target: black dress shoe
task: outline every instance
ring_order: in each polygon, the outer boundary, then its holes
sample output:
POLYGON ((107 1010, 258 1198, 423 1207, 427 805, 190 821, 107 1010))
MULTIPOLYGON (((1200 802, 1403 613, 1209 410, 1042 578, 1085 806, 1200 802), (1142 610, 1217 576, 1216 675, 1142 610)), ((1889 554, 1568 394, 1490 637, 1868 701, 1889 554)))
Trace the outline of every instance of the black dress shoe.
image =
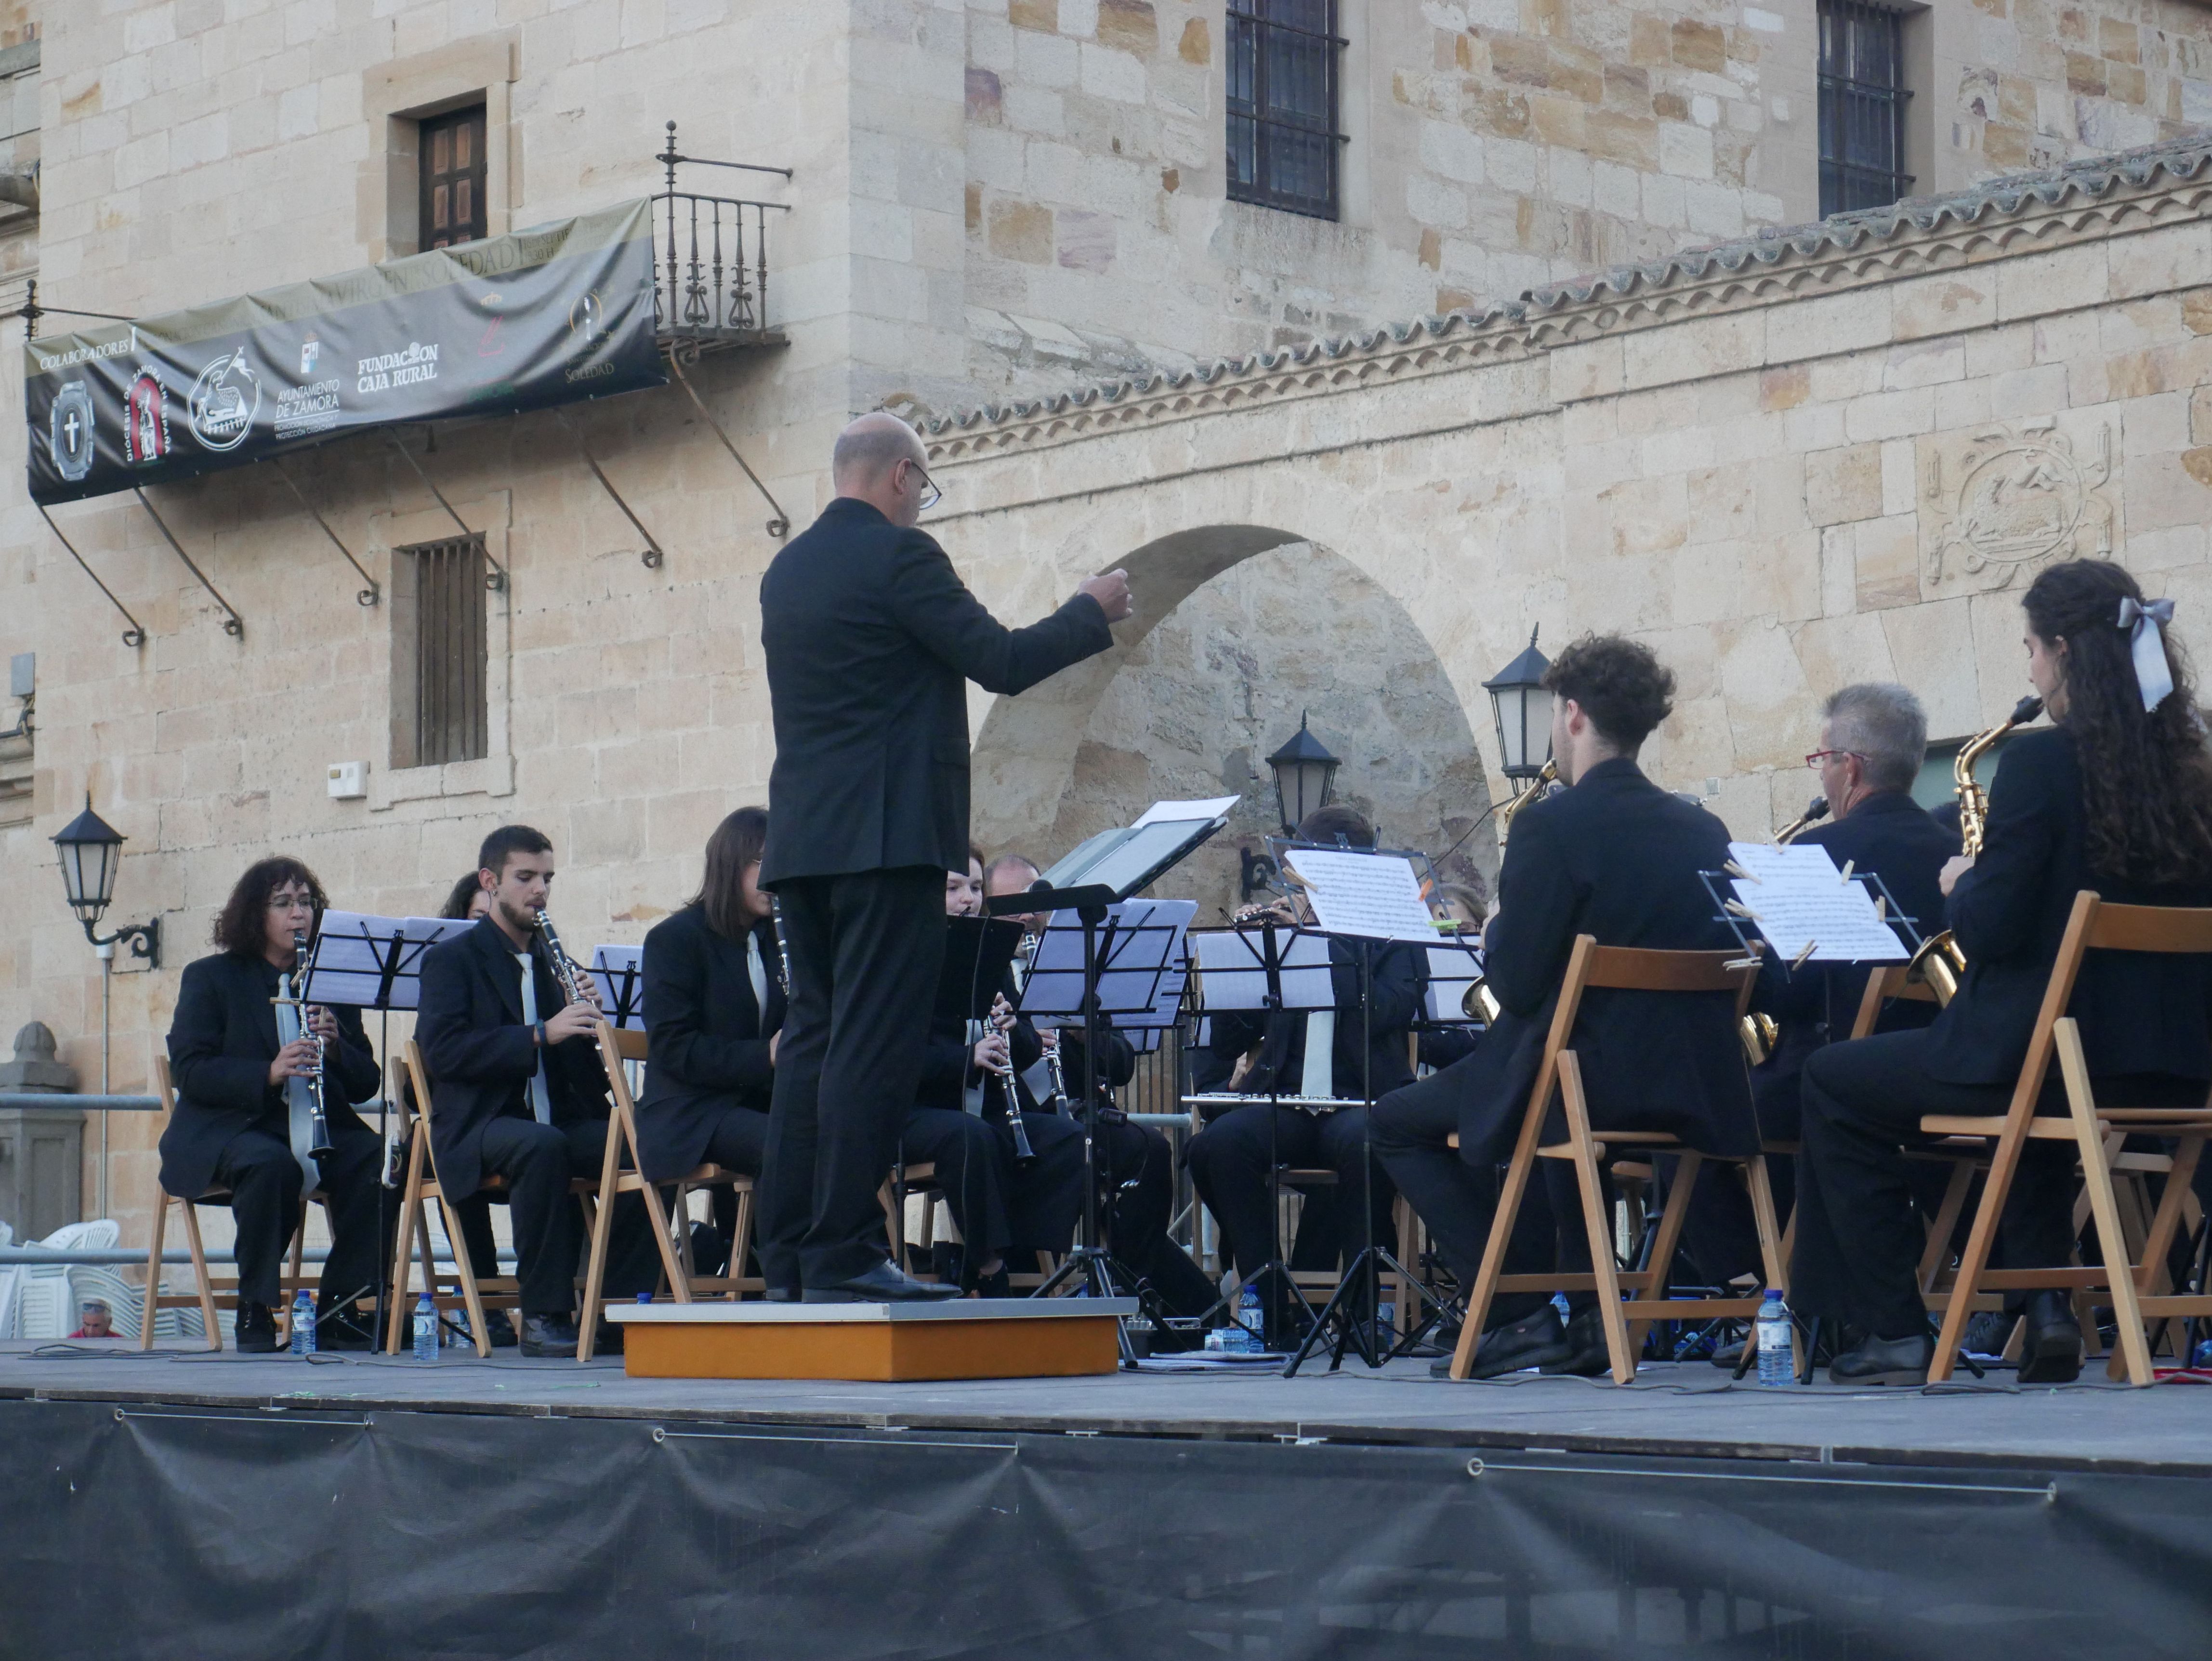
POLYGON ((368 1323, 351 1305, 337 1308, 318 1320, 316 1332, 318 1349, 325 1351, 368 1351, 375 1348, 375 1340, 368 1323))
POLYGON ((1838 1356, 1827 1370, 1831 1384, 1849 1386, 1921 1386, 1926 1384, 1934 1354, 1934 1338, 1925 1334, 1892 1340, 1869 1335, 1854 1348, 1838 1356))
POLYGON ((519 1340, 514 1320, 506 1310, 489 1310, 485 1312, 485 1322, 489 1346, 495 1349, 517 1347, 519 1340))
POLYGON ((805 1303, 924 1301, 960 1297, 960 1288, 957 1283, 921 1281, 908 1275, 888 1262, 880 1262, 860 1275, 846 1281, 819 1287, 809 1287, 801 1294, 805 1303))
POLYGON ((800 1289, 796 1287, 784 1286, 769 1286, 764 1291, 764 1300, 772 1303, 795 1303, 800 1301, 801 1296, 800 1289))
POLYGON ((272 1308, 265 1305, 242 1299, 237 1311, 234 1326, 235 1348, 241 1354, 274 1354, 278 1348, 272 1308))
MULTIPOLYGON (((1469 1378, 1486 1379, 1568 1360, 1573 1354, 1555 1308, 1547 1304, 1536 1311, 1515 1322, 1486 1330, 1478 1344, 1469 1378)), ((1431 1366, 1431 1376, 1449 1377, 1452 1357, 1446 1355, 1431 1366)))
POLYGON ((2084 1345, 2083 1335, 2063 1292, 2045 1287, 2029 1293, 2024 1312, 2025 1327, 2016 1377, 2021 1384, 2054 1384, 2071 1382, 2079 1377, 2084 1345))
POLYGON ((577 1354, 580 1333, 574 1322, 563 1316, 525 1314, 523 1320, 520 1347, 523 1357, 546 1359, 574 1359, 577 1354))
POLYGON ((1540 1370, 1545 1375, 1595 1377, 1610 1374, 1611 1359, 1600 1308, 1595 1305, 1575 1311, 1565 1327, 1565 1341, 1569 1354, 1559 1360, 1540 1364, 1540 1370))

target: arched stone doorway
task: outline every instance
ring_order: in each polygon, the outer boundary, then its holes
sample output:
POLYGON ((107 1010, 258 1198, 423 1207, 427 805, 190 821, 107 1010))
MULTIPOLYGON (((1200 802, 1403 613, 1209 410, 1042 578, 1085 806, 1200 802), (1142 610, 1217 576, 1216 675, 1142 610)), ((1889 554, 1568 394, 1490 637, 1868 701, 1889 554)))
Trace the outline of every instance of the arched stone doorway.
MULTIPOLYGON (((1226 830, 1157 891, 1200 900, 1203 917, 1237 902, 1240 846, 1255 849, 1277 829, 1271 777, 1264 759, 1308 715, 1314 733, 1342 760, 1337 793, 1376 819, 1388 843, 1443 855, 1488 809, 1489 797, 1468 717, 1425 635, 1398 602, 1344 557, 1290 532, 1234 525, 1177 533, 1138 549, 1126 559, 1139 610, 1115 650, 1018 697, 996 700, 981 726, 973 760, 975 839, 990 853, 1016 847, 1048 861, 1096 830, 1128 819, 1154 799, 1238 794, 1243 799, 1226 830)), ((1446 874, 1493 872, 1495 839, 1482 832, 1467 838, 1446 874)))

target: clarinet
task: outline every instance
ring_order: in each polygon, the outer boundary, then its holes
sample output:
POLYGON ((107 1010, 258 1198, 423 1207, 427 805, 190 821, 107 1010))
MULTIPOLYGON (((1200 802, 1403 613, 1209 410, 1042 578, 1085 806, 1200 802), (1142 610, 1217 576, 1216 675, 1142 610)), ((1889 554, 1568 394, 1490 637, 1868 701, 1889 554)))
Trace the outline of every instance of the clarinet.
POLYGON ((781 925, 780 906, 772 893, 770 897, 770 916, 772 928, 777 945, 780 984, 787 1001, 791 994, 791 972, 790 956, 787 939, 781 925))
POLYGON ((533 914, 535 930, 541 940, 549 965, 567 1001, 571 1004, 589 1002, 582 989, 580 971, 563 947, 547 914, 541 910, 533 914))
MULTIPOLYGON (((294 1002, 301 1018, 302 1035, 313 1043, 313 1067, 307 1077, 311 1129, 309 1155, 318 1159, 332 1151, 327 1121, 325 1092, 325 1039, 312 1026, 307 1005, 295 998, 285 1001, 294 1002)), ((293 937, 295 953, 295 977, 308 954, 308 935, 303 931, 295 931, 293 937)), ((287 989, 295 991, 301 983, 293 978, 287 989)))
POLYGON ((1066 1116, 1069 1111, 1060 1043, 1056 1042, 1045 1051, 1048 1074, 1053 1087, 1054 1113, 1066 1116))
POLYGON ((996 1073, 1015 1147, 1015 1165, 1018 1170, 1026 1170, 1036 1164, 1037 1157, 1030 1143, 1014 1091, 1010 1068, 1008 1072, 996 1073))

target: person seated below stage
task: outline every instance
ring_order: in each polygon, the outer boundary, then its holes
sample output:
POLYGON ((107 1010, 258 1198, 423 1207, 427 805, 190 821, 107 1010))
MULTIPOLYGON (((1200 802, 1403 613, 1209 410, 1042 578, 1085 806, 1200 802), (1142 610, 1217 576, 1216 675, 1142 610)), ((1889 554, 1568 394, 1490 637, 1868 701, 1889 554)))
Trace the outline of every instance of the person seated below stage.
MULTIPOLYGON (((1395 1248, 1392 1217, 1395 1191, 1384 1168, 1368 1160, 1369 1114, 1364 1104, 1413 1080, 1407 1037, 1425 994, 1428 966, 1423 946, 1402 942, 1376 943, 1363 1002, 1361 941, 1332 938, 1328 945, 1334 1006, 1328 1011, 1217 1011, 1211 1015, 1214 1050, 1243 1058, 1226 1090, 1257 1099, 1273 1094, 1331 1099, 1346 1104, 1331 1110, 1273 1105, 1263 1099, 1200 1110, 1207 1122, 1186 1147, 1185 1158, 1196 1192, 1221 1226, 1224 1259, 1247 1282, 1279 1256, 1270 1168, 1324 1168, 1334 1174, 1335 1183, 1307 1188, 1290 1268, 1330 1274, 1348 1264, 1369 1243, 1395 1248)), ((1309 814, 1296 830, 1296 842, 1362 849, 1375 848, 1376 832, 1364 816, 1346 805, 1331 805, 1309 814)), ((1263 1297, 1278 1342, 1299 1336, 1283 1324, 1296 1303, 1285 1284, 1263 1297)), ((1312 924, 1303 897, 1266 909, 1275 922, 1312 924)))
MULTIPOLYGON (((1925 760, 1927 720, 1918 699, 1902 684, 1863 683, 1842 688, 1822 703, 1820 748, 1805 759, 1816 772, 1830 817, 1795 837, 1794 845, 1825 847, 1838 867, 1879 877, 1899 912, 1925 935, 1940 930, 1945 902, 1938 883, 1942 867, 1960 849, 1957 830, 1940 824, 1909 794, 1925 760)), ((1770 1053, 1750 1074, 1761 1135, 1768 1144, 1796 1144, 1801 1135, 1801 1079, 1806 1059, 1819 1047, 1850 1036, 1863 995, 1869 966, 1808 963, 1793 971, 1768 957, 1752 1007, 1773 1018, 1778 1030, 1770 1053)), ((1721 1285, 1745 1274, 1765 1279, 1747 1196, 1732 1183, 1700 1182, 1683 1234, 1684 1265, 1705 1284, 1721 1285)), ((1786 1154, 1769 1153, 1767 1165, 1778 1220, 1788 1220, 1795 1201, 1795 1161, 1786 1154)), ((1932 1002, 1894 1000, 1882 1013, 1877 1031, 1904 1031, 1926 1025, 1936 1013, 1932 1002)), ((1932 1213, 1948 1173, 1929 1162, 1918 1167, 1926 1208, 1932 1213)))
MULTIPOLYGON (((1429 910, 1440 924, 1450 924, 1452 933, 1439 932, 1439 940, 1478 940, 1487 914, 1487 891, 1480 876, 1474 876, 1468 882, 1438 884, 1429 895, 1429 910)), ((1477 1030, 1468 1025, 1424 1027, 1418 1037, 1418 1059, 1422 1066, 1437 1071, 1465 1057, 1472 1050, 1477 1037, 1477 1030)), ((1455 1006, 1440 1012, 1447 1018, 1455 1021, 1462 1012, 1455 1006)))
MULTIPOLYGON (((1924 1384, 1935 1350, 1917 1270, 1925 1240, 1911 1204, 1906 1149, 1919 1144, 1923 1115, 2001 1116, 2014 1094, 2077 894, 2092 889, 2111 904, 2212 907, 2212 767, 2187 657, 2128 571, 2114 560, 2083 558, 2045 568, 2023 596, 2028 678, 2055 725, 2013 738, 1990 790, 1981 852, 1943 867, 1948 922, 1967 963, 1958 992, 1928 1026, 1826 1046, 1807 1059, 1790 1302, 1797 1315, 1841 1322, 1854 1340, 1829 1369, 1832 1382, 1858 1385, 1924 1384)), ((2212 1074, 2212 976, 2203 958, 2096 951, 2086 953, 2069 999, 2095 1100, 2144 1108, 2202 1106, 2212 1074)), ((2008 1270, 2063 1268, 2075 1256, 2075 1152, 2069 1141, 2030 1140, 2022 1151, 2002 1216, 1998 1244, 2008 1270)), ((2085 1339, 2063 1289, 2033 1289, 2022 1299, 2019 1382, 2062 1384, 2077 1376, 2085 1339)), ((2061 1069, 2052 1060, 2038 1111, 2067 1112, 2061 1069)))
POLYGON ((281 1272, 306 1193, 321 1191, 333 1235, 318 1296, 318 1346, 346 1350, 372 1348, 371 1320, 360 1312, 358 1299, 375 1295, 379 1281, 380 1140, 354 1110, 377 1093, 381 1073, 356 1008, 281 1004, 298 962, 295 937, 312 937, 328 901, 316 876, 299 861, 281 855, 256 861, 240 877, 213 928, 216 952, 185 968, 167 1040, 176 1107, 160 1140, 161 1189, 189 1200, 213 1188, 228 1189, 235 1222, 239 1295, 234 1337, 241 1353, 272 1353, 276 1348, 275 1307, 283 1302, 281 1272), (309 1085, 317 1036, 322 1040, 323 1099, 330 1151, 313 1153, 309 1085))
MULTIPOLYGON (((594 1035, 600 1013, 589 972, 579 972, 579 1001, 568 1001, 537 938, 536 918, 546 907, 555 869, 551 841, 531 826, 514 824, 495 829, 481 845, 478 875, 490 909, 469 933, 432 947, 422 958, 416 1033, 430 1076, 432 1146, 441 1183, 453 1195, 473 1196, 487 1174, 504 1177, 519 1269, 523 1354, 572 1358, 576 1353, 575 1287, 586 1234, 568 1188, 571 1177, 599 1178, 611 1124, 606 1077, 594 1035)), ((616 1200, 605 1295, 620 1299, 654 1288, 659 1259, 641 1201, 635 1193, 616 1200)))
MULTIPOLYGON (((1375 1114, 1376 1151, 1463 1288, 1472 1286, 1484 1256, 1504 1165, 1517 1141, 1575 939, 1589 934, 1600 945, 1673 950, 1720 950, 1735 945, 1698 874, 1723 867, 1729 837, 1722 821, 1651 782, 1636 765, 1641 744, 1670 712, 1674 678, 1645 647, 1621 636, 1589 636, 1571 644, 1544 673, 1553 697, 1552 752, 1565 789, 1530 806, 1516 818, 1499 875, 1498 908, 1486 931, 1486 974, 1503 1012, 1463 1061, 1382 1099, 1375 1114)), ((1668 1132, 1712 1154, 1747 1155, 1759 1146, 1732 1000, 1597 989, 1584 993, 1574 1034, 1594 1123, 1668 1132)), ((1540 1293, 1498 1296, 1474 1365, 1481 1378, 1530 1366, 1594 1376, 1608 1360, 1595 1293, 1572 1293, 1568 1326, 1540 1293)), ((1589 1272, 1589 1244, 1571 1166, 1542 1159, 1547 1182, 1530 1182, 1505 1262, 1507 1273, 1589 1272)))
MULTIPOLYGON (((1033 1271, 1038 1250, 1063 1255, 1070 1249, 1082 1203, 1083 1129, 1067 1118, 1030 1110, 1020 1116, 1035 1161, 1021 1165, 1008 1113, 1020 1110, 1017 1074, 1037 1063, 1043 1051, 1036 1030, 1012 1013, 1014 988, 1011 973, 1004 978, 988 1022, 932 1020, 917 1101, 902 1124, 898 1151, 903 1165, 934 1164, 934 1181, 961 1236, 962 1285, 984 1296, 1009 1296, 1008 1274, 1033 1271)), ((984 866, 972 848, 967 870, 947 873, 945 907, 948 916, 981 916, 984 866)))
MULTIPOLYGON (((1104 1244, 1115 1261, 1158 1293, 1169 1315, 1199 1317, 1216 1301, 1215 1289, 1198 1265, 1168 1235, 1175 1199, 1175 1159, 1166 1138, 1155 1129, 1132 1123, 1112 1094, 1134 1077, 1136 1052, 1128 1037, 1114 1030, 1111 1015, 1099 1015, 1104 1034, 1096 1069, 1097 1104, 1094 1157, 1102 1198, 1100 1215, 1104 1244)), ((1056 1103, 1052 1068, 1043 1056, 1015 1079, 1024 1113, 1066 1114, 1080 1123, 1085 1074, 1085 1036, 1080 1026, 1043 1031, 1038 1035, 1044 1051, 1058 1050, 1066 1102, 1056 1103)), ((1040 877, 1036 866, 1021 854, 1005 854, 990 863, 983 878, 987 898, 1024 892, 1040 877)), ((1042 934, 1048 919, 1042 913, 1015 916, 1032 940, 1042 934)))
MULTIPOLYGON (((636 1108, 641 1171, 653 1182, 675 1181, 706 1162, 757 1177, 762 1166, 775 1057, 786 1003, 770 899, 757 885, 768 821, 766 809, 748 806, 726 815, 708 841, 701 889, 687 905, 647 933, 642 952, 643 1005, 649 1043, 644 1091, 636 1108)), ((717 1226, 726 1244, 735 1233, 735 1191, 720 1184, 712 1190, 717 1226)))

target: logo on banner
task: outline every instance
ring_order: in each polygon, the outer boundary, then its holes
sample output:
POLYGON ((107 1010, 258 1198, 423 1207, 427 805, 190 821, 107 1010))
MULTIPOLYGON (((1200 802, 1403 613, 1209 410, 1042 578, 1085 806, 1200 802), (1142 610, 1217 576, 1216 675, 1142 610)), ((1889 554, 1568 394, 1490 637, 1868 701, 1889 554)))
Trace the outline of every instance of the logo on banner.
POLYGON ((366 395, 437 380, 440 349, 436 343, 411 342, 403 350, 361 359, 356 362, 356 393, 366 395))
POLYGON ((261 399, 259 383, 241 347, 207 365, 198 376, 187 400, 191 430, 204 446, 217 452, 234 449, 247 437, 261 399))
POLYGON ((310 335, 301 343, 299 374, 303 380, 312 376, 319 359, 320 342, 317 337, 310 335))
POLYGON ((588 290, 575 301, 570 310, 568 321, 572 334, 577 337, 576 344, 586 351, 595 344, 604 331, 603 304, 597 290, 588 290))
POLYGON ((144 465, 165 460, 170 451, 170 438, 167 421, 165 386, 152 367, 142 367, 129 386, 125 407, 125 460, 132 465, 144 465))
POLYGON ((65 383, 58 392, 50 413, 50 437, 52 455, 57 470, 66 482, 80 482, 89 473, 94 459, 94 406, 88 386, 82 380, 65 383))

